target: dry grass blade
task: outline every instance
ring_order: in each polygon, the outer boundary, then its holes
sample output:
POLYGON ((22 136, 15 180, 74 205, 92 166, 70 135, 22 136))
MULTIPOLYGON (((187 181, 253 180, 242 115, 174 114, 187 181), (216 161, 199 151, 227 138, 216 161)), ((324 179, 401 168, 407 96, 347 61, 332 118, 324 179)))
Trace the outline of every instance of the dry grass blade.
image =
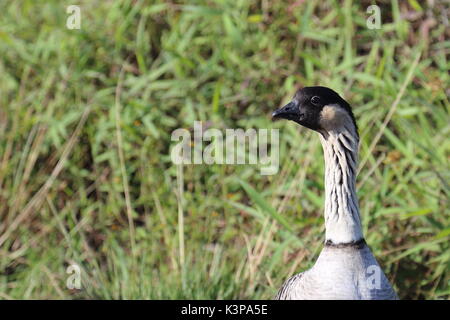
POLYGON ((66 144, 66 145, 59 160, 53 170, 50 176, 45 183, 26 205, 25 207, 17 216, 7 228, 2 236, 0 236, 0 246, 6 241, 11 234, 24 220, 37 211, 44 201, 47 194, 63 168, 74 146, 91 110, 91 106, 85 107, 85 109, 72 135, 66 144))
POLYGON ((135 233, 135 228, 133 220, 133 213, 131 203, 130 193, 128 179, 126 171, 125 163, 125 159, 123 151, 123 140, 121 128, 121 115, 120 111, 121 107, 120 98, 122 89, 124 72, 124 66, 122 66, 119 77, 115 92, 115 124, 116 128, 117 150, 119 156, 120 166, 122 178, 122 182, 124 190, 126 207, 130 236, 130 243, 133 256, 134 258, 136 256, 135 233))
POLYGON ((412 79, 413 74, 420 60, 421 53, 419 52, 416 56, 413 62, 410 67, 403 83, 401 87, 382 124, 381 125, 379 130, 374 138, 373 138, 364 158, 360 163, 358 170, 358 174, 364 166, 368 159, 372 153, 376 145, 383 134, 385 129, 392 117, 395 112, 400 101, 404 94, 407 87, 412 79))

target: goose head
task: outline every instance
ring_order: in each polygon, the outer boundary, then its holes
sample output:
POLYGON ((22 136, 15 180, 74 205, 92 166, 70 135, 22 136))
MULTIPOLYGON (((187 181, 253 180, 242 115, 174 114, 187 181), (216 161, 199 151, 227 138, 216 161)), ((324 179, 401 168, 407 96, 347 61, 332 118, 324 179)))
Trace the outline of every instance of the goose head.
POLYGON ((291 120, 305 127, 316 131, 324 135, 332 131, 339 131, 344 128, 357 133, 356 123, 350 105, 334 91, 330 88, 319 86, 313 87, 305 87, 297 91, 292 101, 283 107, 273 112, 272 117, 275 119, 279 118, 291 120))

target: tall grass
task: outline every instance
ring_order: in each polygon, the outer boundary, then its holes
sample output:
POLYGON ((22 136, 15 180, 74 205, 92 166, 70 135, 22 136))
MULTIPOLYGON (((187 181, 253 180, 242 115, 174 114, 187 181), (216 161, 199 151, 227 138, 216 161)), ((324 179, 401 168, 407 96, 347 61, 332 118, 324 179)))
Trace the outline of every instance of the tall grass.
POLYGON ((352 104, 360 129, 361 141, 358 192, 366 239, 402 299, 448 299, 450 295, 449 204, 450 109, 449 98, 449 29, 443 2, 431 4, 414 1, 377 1, 382 13, 382 29, 370 31, 366 26, 366 9, 373 1, 150 1, 79 1, 82 16, 81 31, 65 28, 69 1, 25 1, 1 1, 0 7, 0 297, 6 299, 55 298, 200 299, 272 298, 286 277, 312 266, 323 244, 323 157, 317 136, 288 122, 271 123, 270 112, 291 97, 299 85, 326 85, 338 91, 352 104), (198 165, 175 166, 170 160, 171 132, 177 128, 191 128, 196 119, 216 128, 280 128, 281 168, 276 176, 261 176, 256 166, 198 165), (68 290, 66 268, 73 263, 81 267, 82 290, 68 290))

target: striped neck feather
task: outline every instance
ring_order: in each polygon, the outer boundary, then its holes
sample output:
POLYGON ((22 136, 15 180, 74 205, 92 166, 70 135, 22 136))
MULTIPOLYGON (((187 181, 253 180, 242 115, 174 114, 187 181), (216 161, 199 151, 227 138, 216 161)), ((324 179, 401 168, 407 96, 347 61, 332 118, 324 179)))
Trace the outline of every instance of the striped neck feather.
POLYGON ((363 239, 359 209, 355 186, 359 138, 355 126, 349 125, 325 132, 320 135, 322 145, 324 150, 325 166, 325 212, 326 242, 330 243, 339 244, 353 243, 363 239))

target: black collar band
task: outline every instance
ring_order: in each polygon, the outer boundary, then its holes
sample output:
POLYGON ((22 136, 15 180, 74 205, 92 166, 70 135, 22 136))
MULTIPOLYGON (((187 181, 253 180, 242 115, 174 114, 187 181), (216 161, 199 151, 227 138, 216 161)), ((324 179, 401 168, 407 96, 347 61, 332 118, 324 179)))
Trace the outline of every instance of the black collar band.
POLYGON ((359 240, 346 243, 340 243, 336 244, 334 243, 330 240, 326 240, 325 245, 325 247, 336 248, 352 248, 361 249, 366 246, 366 242, 364 238, 362 238, 359 240))

